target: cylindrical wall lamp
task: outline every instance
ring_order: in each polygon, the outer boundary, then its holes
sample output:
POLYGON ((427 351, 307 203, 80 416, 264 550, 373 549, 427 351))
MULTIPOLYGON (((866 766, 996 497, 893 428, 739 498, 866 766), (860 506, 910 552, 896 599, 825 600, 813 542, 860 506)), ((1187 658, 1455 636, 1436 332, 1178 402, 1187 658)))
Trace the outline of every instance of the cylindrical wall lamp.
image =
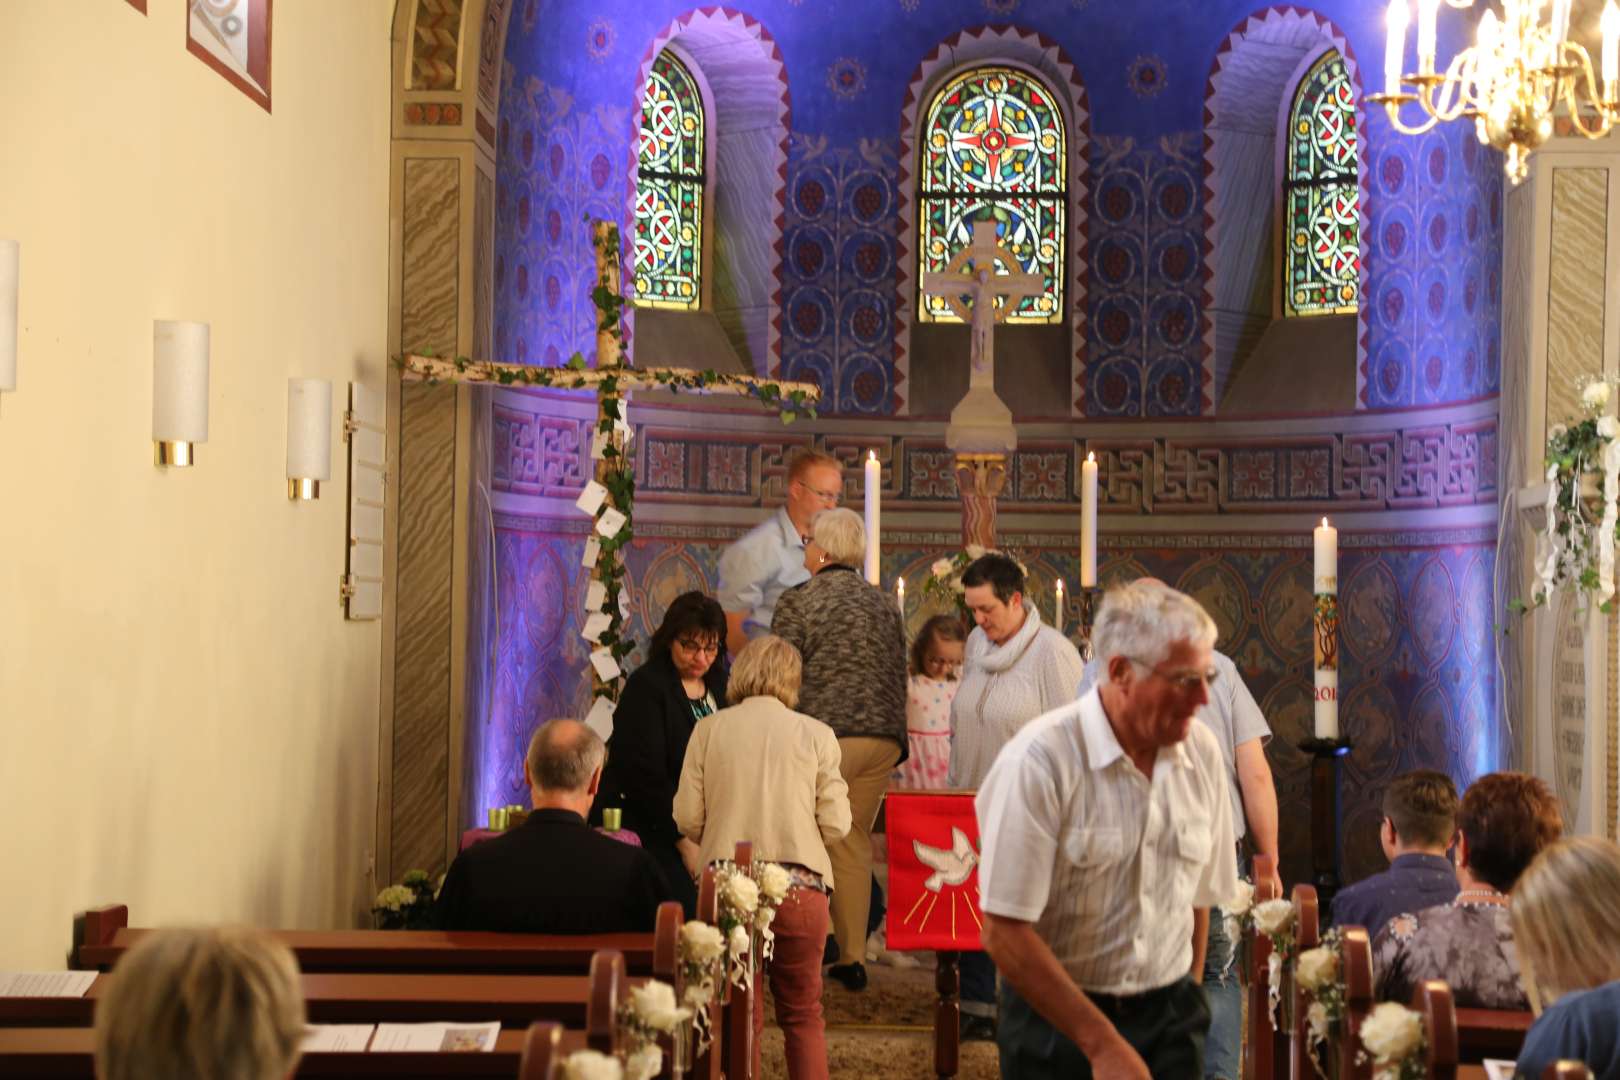
POLYGON ((319 499, 321 481, 330 478, 332 383, 324 379, 290 378, 288 382, 286 467, 289 500, 319 499))
POLYGON ((154 326, 153 438, 157 465, 184 467, 194 464, 194 446, 208 439, 208 409, 210 324, 156 319, 154 326))
POLYGON ((0 238, 0 391, 15 391, 18 348, 18 319, 20 256, 19 241, 0 238))

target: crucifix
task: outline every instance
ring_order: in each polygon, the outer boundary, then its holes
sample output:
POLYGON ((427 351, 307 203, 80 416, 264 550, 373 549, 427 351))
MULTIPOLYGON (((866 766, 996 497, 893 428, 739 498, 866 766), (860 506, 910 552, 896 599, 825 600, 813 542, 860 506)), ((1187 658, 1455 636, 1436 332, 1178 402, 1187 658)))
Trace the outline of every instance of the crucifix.
POLYGON ((801 414, 813 417, 821 392, 818 384, 668 367, 632 368, 622 358, 619 231, 613 222, 597 221, 593 227, 598 281, 591 297, 598 310, 596 367, 588 369, 578 353, 562 368, 407 355, 400 363, 405 381, 450 381, 483 385, 589 390, 596 394, 597 414, 591 449, 595 470, 579 505, 593 520, 593 530, 587 539, 584 563, 591 571, 583 636, 591 643, 590 669, 594 700, 589 721, 605 738, 611 730, 612 705, 620 684, 619 662, 634 649, 625 634, 619 600, 623 576, 622 550, 632 541, 633 460, 629 446, 630 429, 624 407, 625 397, 631 390, 654 389, 756 397, 762 406, 777 409, 787 423, 801 414))
POLYGON ((956 451, 956 475, 963 504, 963 543, 995 547, 995 503, 1006 482, 1007 455, 1018 445, 1011 411, 994 391, 994 324, 1007 319, 1025 298, 1040 295, 1046 287, 1042 276, 1015 269, 1004 274, 996 271, 997 260, 1011 269, 1021 266, 1012 251, 998 243, 994 221, 974 221, 971 242, 956 253, 943 270, 925 274, 922 287, 925 295, 942 297, 953 313, 971 326, 969 390, 952 411, 946 437, 947 448, 956 451))

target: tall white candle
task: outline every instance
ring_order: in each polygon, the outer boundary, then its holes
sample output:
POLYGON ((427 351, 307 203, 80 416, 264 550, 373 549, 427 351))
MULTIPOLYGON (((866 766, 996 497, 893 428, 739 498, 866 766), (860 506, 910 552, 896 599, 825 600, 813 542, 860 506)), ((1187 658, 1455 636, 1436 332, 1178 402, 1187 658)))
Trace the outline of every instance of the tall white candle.
POLYGON ((1313 533, 1314 551, 1314 673, 1315 694, 1313 731, 1318 739, 1335 739, 1339 737, 1338 714, 1338 666, 1337 661, 1338 627, 1337 604, 1337 532, 1325 517, 1313 533))
POLYGON ((903 577, 899 577, 896 581, 896 591, 897 605, 900 612, 904 617, 905 607, 905 581, 903 577))
POLYGON ((864 468, 865 526, 867 541, 865 564, 865 579, 874 586, 879 583, 880 502, 881 466, 877 459, 874 451, 870 451, 864 468))
POLYGON ((1552 11, 1550 21, 1550 30, 1555 49, 1555 59, 1562 60, 1562 54, 1561 46, 1568 35, 1568 30, 1570 19, 1572 0, 1553 0, 1552 11))
POLYGON ((1097 583, 1097 511, 1098 469, 1094 453, 1089 452, 1082 466, 1081 495, 1082 499, 1081 549, 1080 583, 1082 588, 1094 588, 1097 583))
POLYGON ((1417 46, 1420 71, 1426 74, 1432 74, 1435 70, 1436 38, 1436 24, 1440 0, 1418 0, 1418 13, 1417 46))
POLYGON ((1055 585, 1054 626, 1061 633, 1064 628, 1065 619, 1064 594, 1064 586, 1062 578, 1057 578, 1055 585))
POLYGON ((1405 46, 1405 37, 1409 18, 1406 0, 1391 0, 1386 16, 1386 44, 1384 64, 1385 92, 1391 94, 1400 92, 1405 46))

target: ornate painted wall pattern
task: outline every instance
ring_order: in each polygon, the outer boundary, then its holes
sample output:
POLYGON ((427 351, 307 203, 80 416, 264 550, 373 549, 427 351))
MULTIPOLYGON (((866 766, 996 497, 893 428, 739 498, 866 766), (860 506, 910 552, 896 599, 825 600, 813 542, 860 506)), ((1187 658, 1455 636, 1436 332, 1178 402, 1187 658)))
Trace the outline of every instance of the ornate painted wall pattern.
MULTIPOLYGON (((1489 545, 1392 549, 1350 548, 1341 554, 1343 730, 1357 745, 1344 766, 1345 870, 1354 879, 1382 866, 1376 830, 1383 787, 1399 772, 1418 767, 1442 767, 1461 784, 1505 764, 1509 748, 1495 721, 1491 628, 1492 551, 1489 545)), ((1141 547, 1106 552, 1099 574, 1104 585, 1146 574, 1161 577, 1202 600, 1220 627, 1219 647, 1232 658, 1275 729, 1268 750, 1283 806, 1306 804, 1309 759, 1294 747, 1311 725, 1311 555, 1307 549, 1229 548, 1210 543, 1176 548, 1141 547)), ((584 538, 544 530, 539 522, 498 521, 498 597, 501 630, 486 741, 491 750, 477 783, 482 807, 520 800, 522 793, 522 753, 534 724, 548 717, 582 714, 587 704, 586 647, 578 635, 585 580, 575 571, 584 538)), ((638 541, 628 555, 632 633, 644 642, 673 598, 688 589, 713 589, 724 540, 638 541)), ((930 563, 950 549, 903 547, 883 551, 883 578, 908 577, 908 621, 914 630, 926 616, 919 585, 930 563)), ((1020 551, 1035 578, 1032 597, 1050 619, 1054 578, 1077 579, 1078 559, 1072 549, 1020 551)), ((1282 839, 1286 878, 1308 878, 1308 826, 1302 815, 1284 815, 1282 839)))
POLYGON ((499 360, 557 366, 578 350, 593 356, 595 311, 589 296, 594 283, 594 253, 584 216, 621 221, 624 209, 628 108, 579 109, 570 93, 528 76, 520 85, 512 65, 505 68, 498 136, 495 290, 495 349, 499 360))

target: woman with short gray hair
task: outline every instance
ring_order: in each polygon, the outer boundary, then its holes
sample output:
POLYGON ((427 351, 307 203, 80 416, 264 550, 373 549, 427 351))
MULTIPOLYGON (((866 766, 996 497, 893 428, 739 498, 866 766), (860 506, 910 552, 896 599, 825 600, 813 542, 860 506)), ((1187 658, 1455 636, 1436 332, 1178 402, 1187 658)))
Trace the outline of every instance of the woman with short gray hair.
POLYGON ((861 990, 866 982, 864 960, 871 895, 871 832, 892 772, 910 751, 905 719, 908 684, 905 630, 894 597, 864 580, 861 571, 867 539, 861 517, 849 509, 826 510, 815 517, 804 561, 813 578, 786 592, 778 602, 771 629, 800 650, 804 668, 799 709, 829 725, 839 738, 842 776, 848 782, 853 825, 846 837, 828 849, 840 885, 832 899, 832 922, 839 955, 830 974, 850 990, 861 990))

